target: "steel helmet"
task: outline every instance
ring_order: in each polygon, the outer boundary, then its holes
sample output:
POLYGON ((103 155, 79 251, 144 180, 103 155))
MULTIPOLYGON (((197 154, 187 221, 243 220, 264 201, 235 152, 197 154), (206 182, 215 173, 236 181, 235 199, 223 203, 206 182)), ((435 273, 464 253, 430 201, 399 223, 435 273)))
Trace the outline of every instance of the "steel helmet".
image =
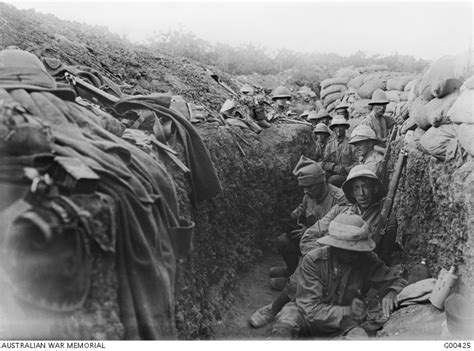
POLYGON ((289 89, 287 87, 283 86, 279 86, 275 88, 272 93, 272 98, 273 100, 281 98, 291 98, 291 93, 289 89))
POLYGON ((244 84, 240 89, 240 92, 246 94, 252 94, 250 95, 254 94, 254 90, 253 87, 248 84, 244 84))
POLYGON ((310 112, 309 110, 305 110, 302 114, 301 113, 299 117, 304 118, 302 117, 306 117, 308 116, 310 112))
POLYGON ((377 186, 377 191, 374 197, 375 202, 381 200, 386 194, 386 189, 377 177, 375 173, 369 168, 365 165, 355 165, 350 171, 346 180, 342 185, 342 189, 347 199, 352 203, 356 203, 356 201, 352 194, 352 183, 355 179, 360 178, 367 178, 374 182, 377 186))
POLYGON ((374 140, 372 141, 377 142, 379 141, 377 138, 375 133, 372 128, 366 125, 359 125, 352 131, 351 136, 349 143, 352 144, 356 143, 360 141, 369 140, 374 140))
POLYGON ((327 133, 329 135, 331 134, 329 129, 326 124, 322 123, 318 123, 314 129, 313 132, 316 133, 327 133))
POLYGON ((350 126, 347 122, 345 118, 341 116, 337 116, 333 118, 329 127, 330 127, 331 131, 335 126, 340 125, 346 126, 346 128, 349 128, 350 126))
POLYGON ((386 94, 383 90, 379 89, 376 89, 372 95, 372 98, 368 105, 381 104, 388 104, 389 102, 386 94))
POLYGON ((318 113, 316 111, 312 110, 313 111, 310 111, 308 116, 307 119, 310 120, 317 120, 318 118, 318 113))
POLYGON ((340 109, 348 109, 349 107, 349 105, 348 104, 344 102, 340 102, 335 108, 334 110, 336 111, 340 109))
POLYGON ((328 113, 326 109, 324 109, 324 108, 320 110, 317 114, 316 119, 319 119, 317 120, 324 118, 331 118, 332 120, 332 116, 328 113))

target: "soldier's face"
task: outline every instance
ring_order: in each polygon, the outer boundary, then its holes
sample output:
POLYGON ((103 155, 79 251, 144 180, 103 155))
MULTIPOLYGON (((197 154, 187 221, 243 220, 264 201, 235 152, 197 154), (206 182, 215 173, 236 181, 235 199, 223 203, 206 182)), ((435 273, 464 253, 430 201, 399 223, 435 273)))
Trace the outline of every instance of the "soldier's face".
POLYGON ((342 249, 341 248, 331 247, 332 252, 337 256, 338 261, 339 261, 345 264, 350 264, 354 263, 358 260, 359 260, 361 256, 360 252, 342 249))
POLYGON ((326 124, 328 127, 330 124, 331 118, 329 117, 324 117, 326 118, 323 118, 319 121, 322 123, 326 124))
POLYGON ((373 151, 373 142, 370 140, 363 140, 365 141, 360 141, 356 143, 352 144, 354 145, 354 149, 357 157, 365 157, 372 149, 373 151))
POLYGON ((328 134, 324 133, 315 133, 316 141, 318 141, 320 143, 324 144, 326 141, 328 137, 328 134))
POLYGON ((375 186, 373 182, 367 179, 363 178, 358 178, 360 179, 355 179, 352 183, 352 194, 355 199, 357 203, 362 209, 366 209, 372 204, 374 200, 375 190, 375 186))
POLYGON ((341 125, 336 125, 335 127, 334 125, 334 130, 337 137, 341 137, 345 135, 346 127, 341 125))
POLYGON ((336 112, 337 115, 341 115, 342 116, 346 119, 348 119, 349 115, 348 111, 346 110, 348 109, 338 109, 336 112))
POLYGON ((385 113, 386 109, 386 105, 384 104, 377 104, 373 105, 373 110, 375 115, 380 116, 381 116, 385 113))
POLYGON ((309 196, 312 199, 318 199, 322 197, 326 188, 325 183, 319 183, 308 187, 304 187, 303 190, 304 190, 304 194, 309 196))

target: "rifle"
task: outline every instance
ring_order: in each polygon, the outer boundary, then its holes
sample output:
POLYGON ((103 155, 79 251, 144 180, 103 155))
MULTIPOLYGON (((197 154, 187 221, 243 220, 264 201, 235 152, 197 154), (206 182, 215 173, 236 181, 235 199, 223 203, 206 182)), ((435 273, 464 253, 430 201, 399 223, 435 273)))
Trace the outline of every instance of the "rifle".
POLYGON ((68 72, 66 72, 64 76, 66 80, 73 86, 76 86, 86 91, 91 94, 98 99, 98 100, 106 105, 112 105, 121 100, 117 97, 104 91, 76 76, 68 72))
POLYGON ((384 198, 382 208, 380 215, 381 219, 378 225, 377 232, 381 231, 381 235, 385 234, 387 228, 388 220, 391 214, 393 208, 393 204, 398 186, 399 181, 408 153, 405 149, 402 148, 397 161, 395 167, 386 197, 384 198))
POLYGON ((387 174, 387 167, 391 154, 392 143, 395 139, 398 131, 398 127, 396 124, 392 129, 390 137, 387 146, 383 159, 380 166, 380 170, 379 172, 381 180, 385 187, 387 184, 388 178, 386 172, 387 174))

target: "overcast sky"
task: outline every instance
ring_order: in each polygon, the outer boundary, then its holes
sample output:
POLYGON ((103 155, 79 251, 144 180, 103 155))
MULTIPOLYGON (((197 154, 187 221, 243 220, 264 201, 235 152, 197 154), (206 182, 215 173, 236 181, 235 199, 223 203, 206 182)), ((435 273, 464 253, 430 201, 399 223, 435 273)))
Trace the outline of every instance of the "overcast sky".
POLYGON ((84 1, 78 2, 7 1, 16 7, 22 9, 35 8, 38 12, 51 13, 62 19, 73 20, 90 24, 107 26, 112 32, 127 36, 131 41, 144 42, 155 33, 172 29, 183 28, 212 43, 223 42, 232 45, 251 43, 261 45, 269 49, 285 48, 301 52, 338 53, 345 56, 360 50, 370 55, 375 54, 387 55, 395 52, 432 60, 447 54, 457 53, 468 49, 473 35, 473 2, 467 2, 335 2, 218 2, 159 2, 155 1, 141 2, 84 1))

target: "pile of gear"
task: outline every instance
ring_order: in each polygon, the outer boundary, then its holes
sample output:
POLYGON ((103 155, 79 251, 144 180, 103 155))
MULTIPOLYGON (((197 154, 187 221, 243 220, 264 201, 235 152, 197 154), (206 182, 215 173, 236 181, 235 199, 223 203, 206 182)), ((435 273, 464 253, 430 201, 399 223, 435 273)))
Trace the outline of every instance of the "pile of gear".
MULTIPOLYGON (((0 247, 2 252, 1 279, 2 291, 11 293, 16 309, 29 316, 29 308, 37 308, 48 313, 59 313, 63 316, 71 315, 83 306, 91 285, 91 246, 116 256, 120 318, 126 339, 167 339, 176 337, 174 314, 175 259, 189 253, 194 224, 181 218, 174 182, 165 165, 164 160, 175 163, 188 177, 192 188, 191 198, 194 203, 208 199, 222 190, 207 149, 188 119, 171 107, 172 97, 168 94, 125 96, 115 84, 93 69, 79 66, 66 66, 54 58, 46 58, 42 61, 32 54, 21 50, 3 50, 0 74, 0 113, 1 195, 0 220, 2 236, 0 247), (178 145, 184 151, 182 156, 175 150, 178 145)), ((21 326, 21 322, 15 321, 10 304, 1 319, 3 336, 18 335, 13 329, 21 326)))

